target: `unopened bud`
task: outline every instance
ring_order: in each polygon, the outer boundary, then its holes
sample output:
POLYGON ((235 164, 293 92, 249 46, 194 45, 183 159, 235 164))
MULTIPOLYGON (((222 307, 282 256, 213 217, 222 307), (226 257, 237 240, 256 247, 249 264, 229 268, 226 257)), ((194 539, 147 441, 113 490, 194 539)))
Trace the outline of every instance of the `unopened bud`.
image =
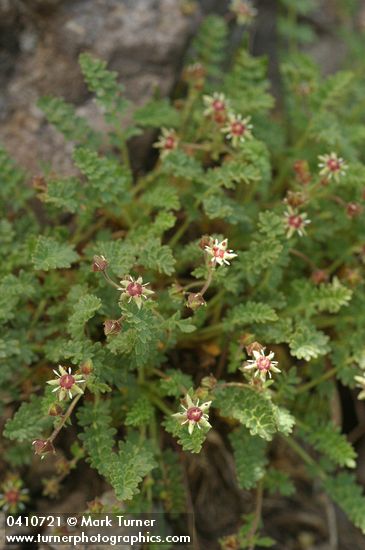
POLYGON ((304 194, 300 192, 298 192, 288 191, 286 196, 284 200, 284 203, 294 208, 297 208, 301 206, 306 203, 306 198, 304 194))
POLYGON ((299 183, 301 183, 305 185, 311 182, 311 175, 308 163, 306 160, 296 160, 293 167, 296 175, 296 177, 299 183))
POLYGON ((48 412, 48 414, 51 416, 60 416, 63 414, 63 410, 61 406, 57 404, 53 404, 49 407, 48 412))
POLYGON ((104 322, 104 333, 106 336, 111 335, 117 335, 121 330, 121 323, 117 320, 107 320, 105 321, 104 322))
POLYGON ((201 63, 196 63, 187 67, 186 67, 183 73, 183 77, 185 81, 189 82, 193 85, 195 89, 202 89, 204 85, 204 81, 206 76, 206 69, 201 63))
POLYGON ((264 346, 263 346, 258 342, 256 341, 246 346, 246 351, 248 355, 252 356, 254 351, 261 352, 263 349, 264 351, 264 346))
POLYGON ((199 247, 203 250, 204 250, 205 252, 206 246, 210 246, 212 243, 212 238, 208 235, 204 235, 201 239, 199 243, 199 247))
POLYGON ((324 270, 315 270, 311 275, 311 280, 317 285, 327 281, 329 277, 327 272, 324 270))
POLYGON ((351 202, 346 205, 346 212, 349 218, 354 218, 361 214, 362 210, 362 208, 359 204, 354 202, 351 202))
POLYGON ((93 370, 92 360, 86 360, 80 367, 80 371, 83 375, 88 376, 93 370))
POLYGON ((35 454, 42 456, 49 453, 55 453, 55 450, 53 445, 51 441, 47 440, 36 439, 32 444, 34 449, 35 454))
POLYGON ((39 176, 34 176, 32 179, 32 186, 35 190, 43 192, 47 191, 47 185, 46 181, 44 177, 37 175, 39 176))
POLYGON ((214 389, 217 383, 217 379, 212 375, 208 375, 210 376, 204 377, 201 381, 201 385, 202 387, 207 389, 210 390, 214 389))
POLYGON ((94 272, 105 271, 105 270, 108 266, 108 262, 104 256, 95 255, 93 259, 92 269, 94 272))
POLYGON ((187 298, 187 302, 186 304, 191 310, 195 311, 201 307, 206 305, 206 302, 203 297, 200 293, 189 293, 187 298))

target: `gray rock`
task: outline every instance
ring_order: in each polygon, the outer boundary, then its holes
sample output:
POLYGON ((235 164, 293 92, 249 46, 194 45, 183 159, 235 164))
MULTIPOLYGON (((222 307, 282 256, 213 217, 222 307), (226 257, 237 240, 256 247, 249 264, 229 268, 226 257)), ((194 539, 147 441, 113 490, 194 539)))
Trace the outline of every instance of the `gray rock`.
POLYGON ((69 149, 58 134, 48 126, 42 114, 35 106, 38 98, 47 94, 60 96, 73 103, 91 115, 91 124, 100 128, 100 118, 90 106, 89 94, 84 84, 78 64, 78 56, 83 50, 107 61, 110 68, 117 71, 126 89, 126 95, 138 104, 145 102, 157 87, 164 96, 171 91, 187 42, 196 25, 197 14, 188 17, 181 12, 180 5, 176 0, 76 0, 33 0, 29 2, 0 0, 0 15, 6 38, 0 57, 0 114, 2 121, 0 131, 0 141, 17 161, 33 175, 38 171, 39 161, 51 164, 53 169, 61 173, 70 173, 69 149))

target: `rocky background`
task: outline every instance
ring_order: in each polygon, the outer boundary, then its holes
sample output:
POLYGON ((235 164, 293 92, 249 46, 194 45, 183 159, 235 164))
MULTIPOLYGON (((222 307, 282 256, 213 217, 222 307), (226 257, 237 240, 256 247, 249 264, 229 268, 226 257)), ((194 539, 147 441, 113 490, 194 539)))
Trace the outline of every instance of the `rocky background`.
MULTIPOLYGON (((51 128, 36 105, 38 98, 44 95, 60 96, 75 104, 79 115, 85 115, 95 128, 102 128, 103 122, 83 82, 77 60, 81 51, 88 51, 107 61, 109 67, 119 73, 128 97, 140 105, 158 88, 163 96, 171 93, 179 77, 184 58, 201 19, 207 13, 227 11, 227 0, 82 0, 0 0, 0 142, 31 178, 47 166, 62 174, 71 173, 70 151, 60 134, 51 128)), ((285 542, 281 549, 354 550, 365 548, 364 539, 333 506, 319 489, 308 484, 301 465, 296 465, 293 457, 282 456, 285 467, 302 486, 302 492, 291 499, 267 499, 264 510, 264 518, 270 535, 285 542), (321 535, 323 546, 313 545, 314 533, 321 535)), ((252 504, 249 495, 239 491, 235 483, 230 457, 219 440, 209 439, 204 453, 190 460, 189 472, 202 549, 215 550, 213 539, 233 531, 243 511, 248 512, 252 504)), ((347 54, 346 47, 336 33, 339 14, 334 0, 317 0, 318 8, 308 21, 317 37, 307 50, 320 64, 324 73, 330 73, 342 66, 347 54)), ((251 35, 253 53, 268 55, 273 91, 280 101, 280 82, 277 69, 276 20, 279 0, 257 0, 258 16, 251 35)), ((82 478, 71 478, 62 499, 51 505, 49 499, 39 499, 39 511, 82 509, 95 492, 107 490, 86 468, 82 478)), ((36 489, 46 472, 38 470, 47 467, 37 461, 32 478, 36 489)), ((355 24, 365 26, 365 0, 355 24)), ((233 28, 231 40, 236 41, 240 35, 233 28)), ((365 472, 359 471, 358 476, 365 480, 365 472)))
MULTIPOLYGON (((197 3, 190 0, 0 0, 0 141, 21 166, 33 175, 38 172, 40 164, 52 165, 53 170, 68 173, 71 169, 68 152, 62 137, 46 124, 44 116, 36 106, 38 97, 49 94, 63 97, 76 105, 80 114, 87 116, 93 126, 100 128, 103 123, 83 83, 77 60, 81 51, 88 51, 107 61, 110 68, 118 72, 129 97, 139 104, 143 103, 157 87, 163 95, 168 95, 173 88, 180 71, 185 53, 201 19, 206 13, 227 11, 228 0, 201 0, 197 3)), ((318 38, 310 51, 321 63, 326 73, 337 69, 344 56, 344 47, 333 33, 337 15, 330 0, 318 0, 318 9, 311 22, 318 38)), ((260 0, 256 2, 259 15, 252 33, 253 52, 270 55, 270 70, 275 92, 276 76, 276 13, 279 0, 260 0)), ((237 39, 237 34, 232 32, 232 40, 237 39)))

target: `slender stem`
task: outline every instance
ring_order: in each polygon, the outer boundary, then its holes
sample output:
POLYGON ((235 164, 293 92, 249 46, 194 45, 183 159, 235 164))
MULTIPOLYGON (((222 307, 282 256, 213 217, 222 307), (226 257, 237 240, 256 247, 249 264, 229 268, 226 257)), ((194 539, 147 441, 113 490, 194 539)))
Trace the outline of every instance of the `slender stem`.
POLYGON ((109 284, 114 287, 120 290, 120 289, 119 285, 112 280, 108 274, 106 270, 103 270, 102 272, 104 277, 109 284))
POLYGON ((84 394, 78 394, 71 403, 63 417, 60 424, 56 427, 47 441, 51 442, 52 443, 55 439, 64 426, 66 422, 72 413, 77 403, 83 395, 84 394))
POLYGON ((317 462, 300 446, 300 444, 291 437, 288 437, 281 435, 282 438, 295 453, 307 464, 313 468, 315 468, 319 476, 322 480, 326 478, 325 472, 319 467, 317 462))
MULTIPOLYGON (((251 541, 255 535, 259 526, 260 521, 261 517, 263 501, 263 483, 261 479, 257 486, 256 497, 256 501, 254 514, 254 518, 251 529, 248 535, 248 540, 251 541)), ((249 550, 254 550, 255 546, 254 541, 250 545, 249 550)))
POLYGON ((307 383, 304 384, 300 386, 299 387, 296 391, 297 394, 306 392, 308 390, 331 378, 335 375, 337 371, 337 367, 333 367, 333 368, 327 371, 319 377, 316 378, 307 383))
POLYGON ((314 262, 307 256, 303 253, 295 249, 290 249, 289 251, 291 254, 296 256, 304 260, 313 270, 317 270, 318 269, 314 262))
POLYGON ((148 391, 147 384, 144 384, 144 386, 147 390, 148 396, 151 401, 163 412, 167 415, 169 415, 173 414, 173 412, 164 402, 160 397, 150 391, 148 391))
POLYGON ((172 237, 168 243, 170 247, 173 247, 180 239, 186 231, 190 225, 190 221, 187 217, 185 220, 176 232, 172 237))
POLYGON ((206 292, 210 285, 211 284, 214 270, 212 266, 210 264, 209 266, 208 277, 203 287, 200 292, 201 296, 203 296, 205 292, 206 292))

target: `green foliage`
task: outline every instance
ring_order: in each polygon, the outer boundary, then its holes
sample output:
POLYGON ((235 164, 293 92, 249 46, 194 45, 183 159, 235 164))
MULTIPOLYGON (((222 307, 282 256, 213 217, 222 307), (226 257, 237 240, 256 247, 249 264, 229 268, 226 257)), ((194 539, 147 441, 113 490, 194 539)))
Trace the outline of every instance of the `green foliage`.
POLYGON ((340 429, 332 423, 318 423, 318 418, 311 418, 309 423, 300 425, 303 433, 303 437, 318 451, 326 456, 337 465, 352 468, 356 466, 355 460, 357 455, 352 445, 349 443, 344 435, 340 433, 340 429))
POLYGON ((162 499, 166 512, 176 516, 181 513, 186 511, 186 495, 182 466, 179 461, 179 457, 171 449, 167 449, 162 456, 162 464, 160 477, 157 479, 156 492, 159 499, 162 499))
POLYGON ((77 301, 74 306, 74 311, 70 317, 68 325, 68 330, 71 336, 75 339, 82 339, 84 331, 84 327, 87 321, 93 317, 96 311, 100 308, 102 303, 100 299, 94 295, 86 294, 77 301))
POLYGON ((302 321, 298 321, 295 331, 291 336, 289 342, 291 353, 294 357, 308 361, 321 355, 325 355, 329 350, 328 342, 329 338, 323 332, 315 330, 315 328, 307 323, 302 321))
POLYGON ((265 486, 271 495, 272 494, 279 493, 284 496, 291 496, 295 492, 295 488, 292 482, 287 474, 274 468, 269 468, 266 473, 264 482, 265 486))
POLYGON ((325 487, 331 497, 344 511, 353 524, 365 533, 365 497, 362 488, 356 483, 354 475, 346 472, 342 472, 335 477, 328 478, 324 484, 325 487))
POLYGON ((76 165, 87 179, 88 183, 88 192, 99 201, 105 204, 112 203, 117 200, 123 203, 128 199, 128 192, 130 181, 130 176, 129 171, 119 164, 117 160, 112 158, 100 157, 96 152, 84 147, 79 147, 74 152, 73 157, 76 165))
POLYGON ((138 109, 134 112, 134 119, 136 123, 143 127, 150 127, 159 128, 162 126, 169 128, 179 126, 179 114, 169 103, 165 98, 161 100, 154 100, 147 103, 142 107, 138 109))
POLYGON ((221 71, 221 64, 224 58, 226 47, 226 40, 228 32, 227 25, 224 20, 225 19, 212 15, 206 17, 201 26, 198 34, 194 42, 194 48, 196 52, 196 58, 206 69, 209 76, 216 77, 220 75, 221 71))
POLYGON ((32 255, 32 259, 35 269, 47 271, 51 269, 64 268, 69 268, 71 264, 77 261, 78 257, 77 253, 73 249, 73 247, 66 243, 59 242, 55 239, 51 237, 39 236, 35 244, 34 250, 32 255))
POLYGON ((161 379, 160 386, 161 390, 164 395, 172 396, 177 398, 183 394, 186 394, 188 390, 192 385, 192 379, 190 375, 186 374, 179 370, 168 369, 170 370, 167 370, 163 379, 161 379))
POLYGON ((97 102, 106 112, 110 116, 117 115, 124 112, 128 104, 123 95, 123 87, 117 83, 117 73, 107 70, 105 61, 97 59, 86 53, 82 53, 79 58, 80 66, 89 90, 95 94, 97 102))
POLYGON ((142 426, 148 423, 153 416, 154 412, 153 406, 150 402, 146 397, 142 396, 135 401, 130 408, 126 416, 125 425, 135 427, 142 426))
POLYGON ((274 104, 274 99, 268 92, 269 86, 269 82, 266 77, 267 71, 267 59, 254 57, 249 54, 246 49, 241 49, 236 55, 231 71, 227 74, 224 84, 227 94, 231 99, 236 110, 245 114, 249 114, 259 112, 261 113, 272 108, 274 104))
POLYGON ((267 462, 265 441, 261 438, 256 436, 251 436, 246 428, 241 427, 230 434, 230 440, 232 447, 236 466, 239 485, 242 489, 252 489, 256 484, 264 475, 267 462))
POLYGON ((266 440, 270 441, 277 430, 277 425, 273 406, 269 398, 251 389, 244 389, 231 387, 221 389, 217 395, 214 406, 219 408, 222 415, 236 419, 248 429, 252 436, 258 436, 266 440))
POLYGON ((189 434, 187 425, 182 425, 180 421, 175 418, 171 416, 166 418, 163 424, 167 432, 169 432, 177 441, 182 447, 183 451, 194 453, 199 453, 201 450, 209 429, 201 428, 202 429, 195 428, 192 434, 189 434))
POLYGON ((88 454, 91 465, 99 471, 113 486, 117 498, 121 500, 128 500, 140 491, 138 487, 144 476, 148 474, 155 465, 152 453, 149 448, 136 442, 132 439, 119 442, 118 451, 114 451, 114 435, 116 430, 111 425, 109 402, 100 402, 96 405, 85 405, 78 414, 80 423, 84 428, 81 438, 88 454))
POLYGON ((44 96, 38 102, 38 106, 43 112, 49 121, 64 135, 65 139, 77 143, 92 143, 96 145, 98 144, 99 139, 96 133, 92 131, 84 118, 76 115, 74 107, 63 100, 64 99, 48 96, 44 96))
MULTIPOLYGON (((267 59, 252 56, 245 47, 227 49, 228 20, 214 15, 205 19, 191 48, 192 61, 174 91, 173 101, 156 96, 137 109, 126 99, 117 74, 85 52, 79 60, 88 89, 105 118, 108 135, 99 135, 64 100, 46 97, 39 104, 46 116, 68 142, 75 169, 68 178, 56 173, 51 165, 30 184, 1 147, 0 152, 1 263, 0 302, 0 393, 3 414, 14 414, 6 423, 3 460, 9 467, 29 465, 33 439, 51 437, 56 446, 67 444, 68 438, 58 438, 58 431, 72 429, 82 443, 79 452, 65 451, 65 456, 82 457, 111 485, 118 500, 129 501, 126 510, 162 509, 175 516, 189 508, 185 491, 190 482, 185 453, 206 453, 218 442, 233 456, 241 489, 289 496, 296 490, 286 472, 275 468, 280 462, 279 446, 290 445, 355 524, 364 529, 364 498, 353 477, 340 469, 356 467, 356 452, 332 420, 328 399, 338 383, 354 389, 365 370, 364 321, 364 152, 363 63, 325 78, 313 60, 301 53, 297 45, 311 38, 303 18, 310 19, 313 1, 281 0, 279 7, 280 68, 284 92, 274 113, 267 75, 267 59), (58 363, 68 371, 83 392, 64 395, 46 385, 58 363), (159 131, 150 160, 141 168, 131 136, 159 131), (244 132, 242 141, 231 128, 231 115, 251 117, 252 137, 244 132), (326 166, 320 171, 317 157, 334 152, 346 162, 343 173, 326 166), (223 112, 215 112, 217 96, 223 103, 223 112), (263 355, 251 354, 253 349, 263 349, 263 355)), ((273 541, 260 535, 258 519, 247 515, 236 539, 241 548, 268 547, 273 541)))
POLYGON ((44 433, 52 424, 52 419, 44 415, 42 398, 33 395, 29 402, 24 402, 17 411, 13 417, 7 421, 4 431, 4 436, 12 440, 16 440, 20 442, 27 442, 31 444, 33 440, 41 437, 44 433))
POLYGON ((248 301, 247 303, 236 306, 232 308, 225 321, 225 327, 228 329, 232 329, 251 324, 260 323, 275 322, 278 318, 276 313, 271 307, 264 303, 260 303, 248 301))

